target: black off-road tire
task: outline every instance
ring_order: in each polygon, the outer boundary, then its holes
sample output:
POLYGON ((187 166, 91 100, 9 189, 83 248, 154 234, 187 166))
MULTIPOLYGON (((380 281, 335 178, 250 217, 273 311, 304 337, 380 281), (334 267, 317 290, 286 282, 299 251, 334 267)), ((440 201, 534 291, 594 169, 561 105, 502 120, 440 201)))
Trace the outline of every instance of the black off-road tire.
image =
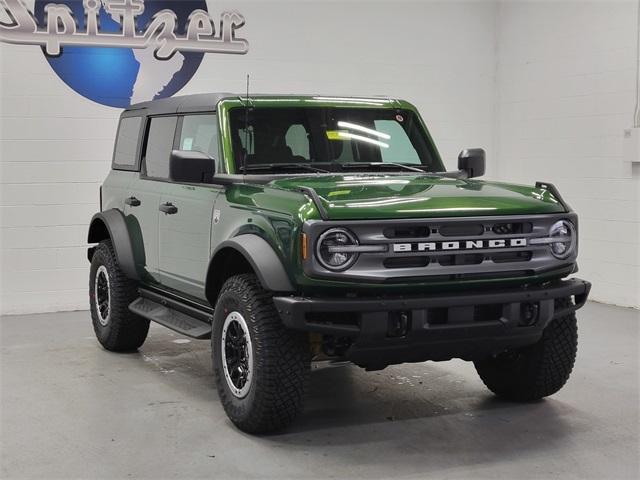
MULTIPOLYGON (((495 394, 506 399, 516 401, 534 401, 553 394, 560 390, 568 380, 573 368, 576 356, 578 335, 575 312, 551 321, 544 331, 541 339, 535 344, 474 362, 477 371, 485 385, 495 394)), ((571 299, 556 299, 555 309, 565 308, 571 304, 571 299)))
POLYGON ((104 240, 97 246, 92 258, 89 283, 90 307, 93 326, 97 339, 105 349, 112 351, 132 351, 140 347, 146 339, 149 327, 149 321, 130 312, 128 308, 129 304, 138 297, 137 288, 137 283, 126 276, 120 268, 110 240, 104 240), (108 313, 104 315, 107 321, 101 321, 102 315, 98 309, 96 291, 96 276, 101 269, 103 267, 102 274, 105 270, 108 277, 108 313))
POLYGON ((265 291, 254 274, 241 274, 229 278, 222 287, 214 311, 212 338, 212 354, 214 377, 220 400, 229 418, 239 429, 248 433, 267 433, 280 430, 291 424, 302 409, 310 371, 310 352, 307 335, 284 327, 274 306, 270 293, 265 291), (247 382, 247 391, 241 398, 232 392, 223 365, 222 331, 226 320, 235 311, 242 316, 248 329, 253 366, 251 380, 247 382))

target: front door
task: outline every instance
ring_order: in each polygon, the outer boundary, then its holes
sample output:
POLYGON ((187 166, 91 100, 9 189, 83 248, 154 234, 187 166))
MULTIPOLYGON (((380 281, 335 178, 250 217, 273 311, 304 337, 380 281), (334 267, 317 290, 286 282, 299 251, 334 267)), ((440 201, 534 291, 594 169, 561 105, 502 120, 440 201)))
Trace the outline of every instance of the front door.
POLYGON ((168 189, 163 193, 162 204, 172 204, 176 210, 173 214, 160 214, 159 225, 159 280, 164 285, 195 297, 205 299, 205 281, 210 255, 210 236, 215 201, 221 190, 218 187, 170 184, 168 189))
MULTIPOLYGON (((160 213, 159 222, 159 280, 164 285, 195 297, 205 299, 205 280, 211 252, 210 238, 213 219, 214 206, 217 196, 224 190, 219 186, 202 184, 202 185, 170 183, 164 192, 161 200, 162 204, 173 206, 172 213, 160 213)), ((179 119, 176 141, 176 148, 180 150, 196 150, 207 154, 214 158, 218 157, 218 137, 217 116, 211 112, 203 114, 187 114, 179 119)))

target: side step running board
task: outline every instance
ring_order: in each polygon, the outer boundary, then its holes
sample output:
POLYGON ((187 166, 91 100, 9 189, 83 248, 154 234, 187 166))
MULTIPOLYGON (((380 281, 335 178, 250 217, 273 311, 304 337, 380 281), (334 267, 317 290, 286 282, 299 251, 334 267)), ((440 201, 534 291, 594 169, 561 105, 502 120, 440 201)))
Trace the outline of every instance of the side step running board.
POLYGON ((130 304, 128 308, 132 312, 145 318, 160 324, 186 336, 198 339, 203 339, 210 338, 212 329, 211 322, 212 319, 209 313, 196 308, 173 299, 167 298, 153 292, 141 289, 140 292, 141 296, 130 304))

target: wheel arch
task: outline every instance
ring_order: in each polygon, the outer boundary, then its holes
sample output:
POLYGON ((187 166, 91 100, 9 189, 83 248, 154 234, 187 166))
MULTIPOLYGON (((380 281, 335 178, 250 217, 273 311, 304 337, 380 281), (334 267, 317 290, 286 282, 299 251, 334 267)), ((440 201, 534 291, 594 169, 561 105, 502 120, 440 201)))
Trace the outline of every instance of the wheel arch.
MULTIPOLYGON (((132 243, 123 213, 117 209, 112 209, 97 213, 92 217, 89 228, 87 240, 89 244, 95 244, 107 239, 111 240, 119 266, 126 275, 132 279, 139 280, 139 276, 137 271, 132 243)), ((91 261, 96 247, 89 247, 87 254, 89 261, 91 261)))
POLYGON ((242 234, 221 243, 214 251, 207 270, 205 289, 206 295, 211 305, 215 305, 216 300, 222 286, 229 277, 242 273, 255 273, 262 286, 265 290, 277 292, 291 292, 295 290, 285 269, 279 257, 269 243, 259 236, 252 234, 242 234))

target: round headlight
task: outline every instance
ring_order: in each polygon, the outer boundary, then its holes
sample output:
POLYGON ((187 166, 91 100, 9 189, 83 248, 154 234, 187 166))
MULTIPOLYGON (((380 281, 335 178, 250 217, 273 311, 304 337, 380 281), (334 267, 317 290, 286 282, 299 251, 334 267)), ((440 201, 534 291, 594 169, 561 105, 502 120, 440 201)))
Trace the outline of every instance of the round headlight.
POLYGON ((316 251, 317 258, 324 268, 335 271, 340 271, 349 268, 356 260, 358 256, 358 252, 350 251, 350 247, 358 246, 358 242, 354 234, 345 229, 339 228, 335 228, 326 231, 320 237, 317 242, 316 251))
POLYGON ((567 258, 574 252, 577 241, 575 227, 571 222, 564 220, 560 220, 552 225, 549 231, 549 235, 551 240, 550 245, 552 253, 556 258, 563 259, 567 258))

